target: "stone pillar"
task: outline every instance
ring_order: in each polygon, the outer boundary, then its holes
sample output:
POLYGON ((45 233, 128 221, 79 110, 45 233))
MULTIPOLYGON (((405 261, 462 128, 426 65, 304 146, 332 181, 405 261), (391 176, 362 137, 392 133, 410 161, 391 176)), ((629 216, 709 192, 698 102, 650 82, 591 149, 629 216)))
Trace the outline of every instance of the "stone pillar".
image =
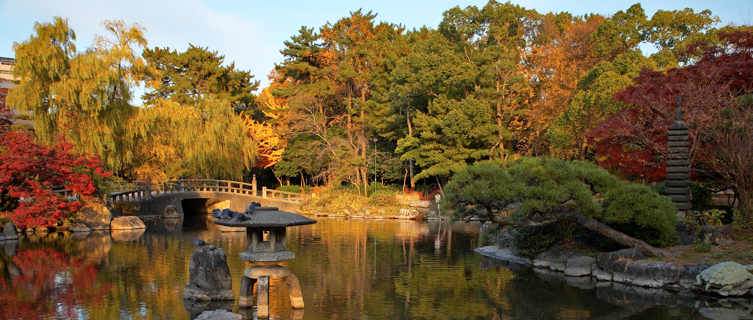
POLYGON ((250 307, 254 304, 252 304, 253 286, 255 285, 256 279, 249 278, 244 275, 241 280, 240 291, 239 295, 238 306, 242 308, 250 307))
POLYGON ((678 214, 682 215, 686 212, 691 209, 690 194, 690 184, 689 180, 690 176, 689 147, 690 146, 688 128, 687 124, 682 121, 681 97, 678 97, 678 104, 676 118, 674 122, 668 127, 668 150, 666 162, 667 168, 666 172, 664 193, 674 202, 678 210, 678 214))
POLYGON ((255 174, 252 177, 252 194, 253 196, 257 196, 257 180, 255 174))
POLYGON ((269 318, 269 277, 265 276, 260 276, 258 280, 257 287, 257 314, 258 318, 269 318))
POLYGON ((285 283, 288 288, 290 301, 293 309, 304 309, 304 303, 301 289, 299 281, 297 277, 293 274, 289 274, 288 276, 284 278, 285 283))

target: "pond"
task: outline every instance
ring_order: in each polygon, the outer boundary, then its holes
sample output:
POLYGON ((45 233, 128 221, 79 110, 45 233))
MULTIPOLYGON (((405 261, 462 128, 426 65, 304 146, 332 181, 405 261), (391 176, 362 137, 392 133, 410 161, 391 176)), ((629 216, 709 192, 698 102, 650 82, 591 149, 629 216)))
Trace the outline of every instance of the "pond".
MULTIPOLYGON (((300 280, 306 307, 301 311, 291 310, 285 287, 272 280, 270 294, 270 314, 277 319, 706 319, 705 315, 714 315, 715 306, 695 307, 700 304, 692 298, 686 303, 675 302, 675 298, 623 288, 603 287, 563 280, 555 275, 539 274, 486 260, 472 250, 479 245, 480 233, 478 224, 376 220, 320 219, 318 224, 289 228, 288 247, 297 257, 286 265, 300 280)), ((188 319, 207 308, 223 307, 241 313, 248 319, 253 318, 253 309, 238 309, 236 302, 199 308, 183 302, 181 293, 188 280, 188 266, 193 250, 192 239, 199 238, 226 250, 236 298, 241 275, 247 264, 237 256, 245 249, 245 233, 222 233, 212 225, 193 221, 190 226, 165 226, 158 223, 151 224, 148 231, 134 239, 117 235, 114 240, 109 233, 91 234, 83 240, 60 236, 6 243, 0 255, 0 317, 11 319, 188 319)), ((721 308, 730 312, 746 312, 743 310, 721 308)))

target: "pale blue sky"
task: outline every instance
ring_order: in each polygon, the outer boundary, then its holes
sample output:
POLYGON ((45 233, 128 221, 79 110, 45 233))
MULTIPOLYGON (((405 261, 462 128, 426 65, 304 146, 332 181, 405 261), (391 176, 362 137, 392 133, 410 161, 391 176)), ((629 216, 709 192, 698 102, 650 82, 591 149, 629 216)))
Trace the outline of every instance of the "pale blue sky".
MULTIPOLYGON (((469 5, 483 6, 487 0, 440 0, 402 1, 392 0, 370 1, 260 1, 142 0, 120 1, 36 0, 0 0, 0 56, 13 57, 13 43, 27 39, 32 34, 34 21, 50 21, 53 16, 66 17, 77 34, 77 48, 82 50, 89 46, 95 34, 103 34, 102 21, 108 19, 121 19, 128 23, 138 23, 146 28, 149 46, 166 46, 183 50, 190 43, 208 47, 226 56, 226 61, 234 61, 240 69, 250 70, 262 83, 262 87, 267 84, 267 75, 282 58, 279 53, 283 43, 302 26, 318 27, 329 21, 333 22, 360 8, 378 13, 377 20, 401 24, 411 29, 423 26, 437 27, 444 11, 455 6, 465 7, 469 5)), ((658 9, 679 9, 690 7, 696 10, 709 9, 722 20, 722 24, 753 25, 753 0, 692 1, 554 0, 526 0, 512 2, 543 12, 568 11, 575 14, 597 13, 610 15, 639 1, 649 16, 658 9)))

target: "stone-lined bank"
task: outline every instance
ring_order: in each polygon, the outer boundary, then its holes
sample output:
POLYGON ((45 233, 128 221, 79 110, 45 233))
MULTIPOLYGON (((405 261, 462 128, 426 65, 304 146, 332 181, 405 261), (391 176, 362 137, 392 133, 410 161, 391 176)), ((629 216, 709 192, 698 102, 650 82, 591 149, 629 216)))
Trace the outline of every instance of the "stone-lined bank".
POLYGON ((500 248, 496 246, 486 246, 474 250, 479 254, 502 261, 513 263, 541 270, 547 270, 561 273, 568 277, 590 277, 597 281, 608 282, 613 282, 651 288, 661 288, 676 292, 691 292, 710 293, 722 296, 742 296, 753 297, 753 265, 744 266, 734 262, 725 262, 712 266, 704 263, 679 265, 671 262, 656 261, 650 260, 635 249, 625 249, 612 252, 602 253, 595 257, 579 255, 553 250, 542 253, 531 259, 515 255, 510 248, 500 248))

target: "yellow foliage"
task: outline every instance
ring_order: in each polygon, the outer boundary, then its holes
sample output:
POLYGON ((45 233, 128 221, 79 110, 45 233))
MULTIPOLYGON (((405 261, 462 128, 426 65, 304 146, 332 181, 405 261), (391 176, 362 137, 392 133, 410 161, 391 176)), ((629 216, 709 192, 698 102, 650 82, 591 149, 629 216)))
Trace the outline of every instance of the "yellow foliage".
POLYGON ((266 122, 261 123, 249 118, 245 117, 243 118, 245 125, 247 134, 257 143, 257 157, 256 167, 268 168, 280 161, 285 150, 286 142, 272 124, 266 122))

